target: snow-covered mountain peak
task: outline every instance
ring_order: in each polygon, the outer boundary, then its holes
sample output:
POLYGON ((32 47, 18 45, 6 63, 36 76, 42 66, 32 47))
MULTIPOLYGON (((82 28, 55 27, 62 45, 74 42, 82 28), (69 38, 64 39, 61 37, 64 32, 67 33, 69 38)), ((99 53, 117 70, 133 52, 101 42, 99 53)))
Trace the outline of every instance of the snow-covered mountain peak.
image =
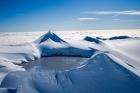
POLYGON ((48 31, 48 32, 35 41, 35 43, 41 43, 47 41, 49 39, 50 39, 55 42, 65 42, 65 41, 61 39, 61 38, 51 31, 48 31))

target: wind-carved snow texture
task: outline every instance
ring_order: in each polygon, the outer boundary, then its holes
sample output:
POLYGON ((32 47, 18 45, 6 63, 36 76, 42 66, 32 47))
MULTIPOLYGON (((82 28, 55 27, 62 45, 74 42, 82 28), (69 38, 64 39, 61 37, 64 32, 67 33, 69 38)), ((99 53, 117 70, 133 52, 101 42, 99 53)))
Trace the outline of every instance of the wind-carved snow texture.
POLYGON ((140 52, 139 47, 140 43, 140 39, 126 36, 117 36, 107 39, 103 39, 100 37, 96 38, 88 36, 81 40, 73 41, 75 40, 64 40, 59 37, 53 32, 49 32, 45 34, 38 39, 31 43, 27 43, 16 45, 0 45, 0 77, 1 81, 0 89, 0 93, 79 93, 136 93, 140 93, 140 64, 139 59, 140 52), (54 69, 49 69, 43 65, 37 65, 33 67, 26 71, 23 67, 16 65, 25 62, 31 62, 31 60, 35 60, 41 57, 47 57, 51 56, 66 56, 85 57, 89 58, 73 68, 69 69, 58 70, 54 69))
POLYGON ((140 78, 139 78, 132 73, 127 70, 114 62, 110 57, 103 53, 94 56, 89 59, 86 63, 82 64, 81 64, 80 68, 76 68, 72 70, 68 71, 62 71, 48 70, 48 69, 41 66, 40 65, 32 68, 27 72, 13 72, 7 75, 5 79, 3 81, 1 85, 1 87, 8 88, 15 88, 15 92, 18 93, 66 93, 78 93, 76 92, 85 93, 139 93, 140 91, 139 86, 140 88, 140 78), (25 75, 26 77, 22 76, 25 75), (13 81, 15 80, 16 82, 13 81))

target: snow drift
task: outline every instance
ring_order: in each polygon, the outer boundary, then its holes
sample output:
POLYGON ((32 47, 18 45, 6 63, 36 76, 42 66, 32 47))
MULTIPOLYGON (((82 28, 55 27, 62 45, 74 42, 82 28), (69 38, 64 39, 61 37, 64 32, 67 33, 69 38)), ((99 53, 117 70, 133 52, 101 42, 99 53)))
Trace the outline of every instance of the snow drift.
POLYGON ((7 75, 5 79, 3 81, 1 85, 1 87, 6 88, 14 88, 16 93, 79 93, 77 92, 84 93, 135 93, 133 92, 138 93, 140 92, 139 86, 140 88, 140 78, 139 78, 132 73, 121 66, 117 64, 108 56, 104 53, 94 54, 89 60, 88 59, 85 63, 78 67, 72 70, 66 71, 62 71, 48 70, 47 68, 41 67, 44 65, 41 65, 34 67, 27 72, 13 72, 7 75), (26 74, 26 77, 22 76, 26 74))
POLYGON ((1 82, 5 76, 9 73, 13 71, 25 71, 25 69, 20 66, 18 66, 12 63, 11 61, 4 58, 0 58, 0 84, 1 82))
POLYGON ((0 48, 0 57, 10 60, 11 60, 11 62, 18 64, 22 63, 23 62, 27 62, 33 60, 34 60, 40 57, 40 52, 34 44, 30 43, 24 43, 26 44, 14 45, 6 45, 8 46, 4 45, 1 45, 0 48))

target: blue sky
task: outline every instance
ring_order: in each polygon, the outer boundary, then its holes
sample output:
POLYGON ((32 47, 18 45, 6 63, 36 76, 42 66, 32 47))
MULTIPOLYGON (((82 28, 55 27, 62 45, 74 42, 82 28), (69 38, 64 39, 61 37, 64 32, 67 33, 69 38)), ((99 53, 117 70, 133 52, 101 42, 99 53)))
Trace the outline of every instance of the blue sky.
POLYGON ((140 0, 0 0, 0 31, 36 31, 57 30, 76 30, 107 29, 139 29, 140 27, 140 0))

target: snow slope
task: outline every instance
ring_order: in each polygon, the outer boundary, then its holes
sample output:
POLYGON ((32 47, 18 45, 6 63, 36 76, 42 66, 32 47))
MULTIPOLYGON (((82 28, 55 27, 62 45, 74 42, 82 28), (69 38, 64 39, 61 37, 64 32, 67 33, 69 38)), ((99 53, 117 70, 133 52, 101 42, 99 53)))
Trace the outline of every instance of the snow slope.
POLYGON ((1 85, 1 87, 6 88, 14 88, 16 93, 79 93, 128 93, 139 93, 140 91, 139 86, 140 88, 140 78, 139 78, 132 73, 127 70, 114 62, 114 60, 113 60, 104 53, 99 53, 92 56, 92 57, 79 67, 76 68, 72 70, 66 71, 67 70, 62 71, 50 70, 41 66, 41 65, 34 67, 27 72, 13 72, 7 75, 5 79, 3 81, 1 85), (22 77, 22 75, 26 75, 26 77, 22 77))
POLYGON ((139 48, 140 42, 140 38, 136 37, 120 36, 114 36, 116 37, 105 38, 107 39, 103 38, 105 39, 100 38, 98 39, 99 38, 86 37, 83 39, 85 44, 85 41, 90 42, 93 44, 89 46, 92 48, 95 48, 101 51, 108 52, 108 54, 112 59, 117 60, 116 62, 139 76, 140 76, 140 56, 139 58, 140 54, 140 50, 139 48), (110 55, 111 53, 111 57, 110 55))
POLYGON ((0 84, 1 82, 6 75, 10 72, 15 71, 24 71, 25 69, 20 66, 15 65, 9 60, 2 58, 0 58, 0 84))
POLYGON ((107 38, 102 39, 102 37, 93 37, 87 36, 83 39, 79 40, 65 39, 60 38, 59 36, 52 32, 48 32, 36 40, 30 43, 16 44, 15 46, 14 44, 0 45, 0 81, 2 81, 0 87, 0 93, 58 93, 78 93, 76 92, 85 93, 139 93, 140 91, 139 86, 140 88, 140 77, 139 79, 140 73, 140 51, 139 47, 140 43, 140 38, 136 38, 128 36, 118 36, 107 38), (60 70, 50 69, 44 68, 41 64, 34 67, 27 71, 23 68, 17 64, 25 62, 31 62, 31 60, 35 60, 41 57, 48 57, 50 56, 75 56, 88 57, 89 59, 81 63, 83 64, 75 66, 75 68, 59 71, 60 70))
POLYGON ((40 52, 36 47, 34 44, 30 43, 25 43, 27 44, 13 45, 1 45, 0 48, 0 57, 5 58, 11 60, 11 62, 16 63, 18 64, 22 62, 26 62, 31 60, 35 60, 35 59, 40 57, 40 52))
POLYGON ((108 40, 104 42, 104 46, 109 53, 113 55, 118 59, 120 60, 127 65, 132 69, 137 70, 132 72, 136 73, 139 77, 140 75, 140 56, 139 58, 140 54, 140 50, 139 48, 140 42, 140 38, 127 38, 129 39, 125 39, 121 40, 123 39, 115 40, 108 40))

